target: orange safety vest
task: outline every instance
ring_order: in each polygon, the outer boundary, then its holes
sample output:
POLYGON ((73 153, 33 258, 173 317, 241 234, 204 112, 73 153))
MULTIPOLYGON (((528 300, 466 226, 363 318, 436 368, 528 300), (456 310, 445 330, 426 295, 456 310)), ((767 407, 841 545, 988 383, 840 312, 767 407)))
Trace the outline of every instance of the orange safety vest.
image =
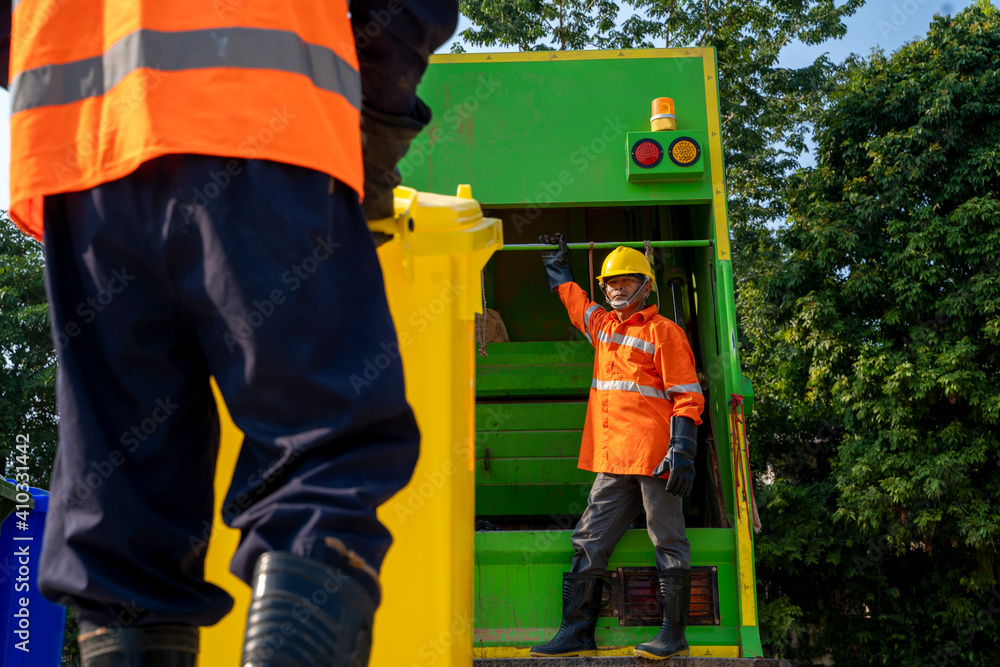
POLYGON ((693 354, 683 329, 657 313, 657 306, 651 306, 635 314, 625 322, 589 299, 583 289, 573 281, 558 285, 558 295, 567 309, 572 322, 595 348, 595 362, 578 466, 589 471, 621 474, 650 475, 667 453, 670 440, 670 418, 674 415, 689 417, 700 425, 705 400, 696 374, 693 354))
POLYGON ((11 217, 26 232, 41 239, 43 196, 83 190, 126 176, 148 160, 166 154, 189 153, 227 157, 264 159, 297 165, 330 174, 362 194, 363 178, 360 133, 361 83, 347 4, 344 0, 211 0, 14 0, 11 40, 11 217))

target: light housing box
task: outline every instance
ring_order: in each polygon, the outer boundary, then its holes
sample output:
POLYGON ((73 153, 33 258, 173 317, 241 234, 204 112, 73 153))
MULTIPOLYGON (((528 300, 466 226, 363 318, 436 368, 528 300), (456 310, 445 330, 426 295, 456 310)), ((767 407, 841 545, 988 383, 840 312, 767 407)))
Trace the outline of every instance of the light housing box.
POLYGON ((638 132, 627 133, 627 165, 626 174, 629 182, 657 181, 700 181, 704 175, 704 157, 702 153, 705 145, 702 132, 694 130, 680 130, 676 131, 638 132))

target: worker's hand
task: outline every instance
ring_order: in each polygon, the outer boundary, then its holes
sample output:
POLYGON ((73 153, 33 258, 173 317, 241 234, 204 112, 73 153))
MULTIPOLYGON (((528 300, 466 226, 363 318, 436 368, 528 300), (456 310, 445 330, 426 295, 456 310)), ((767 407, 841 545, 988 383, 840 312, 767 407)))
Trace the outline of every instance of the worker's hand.
POLYGON ((695 475, 694 459, 697 451, 697 426, 691 418, 680 416, 673 416, 671 420, 671 442, 667 454, 651 475, 658 477, 669 471, 670 473, 667 483, 666 490, 675 496, 688 496, 691 492, 695 475))
POLYGON ((557 249, 552 250, 548 249, 540 251, 547 277, 550 291, 554 290, 561 284, 574 281, 574 279, 568 264, 568 255, 569 249, 566 241, 562 234, 557 234, 553 236, 543 235, 539 237, 539 243, 547 245, 559 245, 557 249))
POLYGON ((539 243, 547 245, 555 245, 560 246, 554 250, 541 250, 543 260, 549 260, 566 263, 569 251, 568 245, 564 236, 560 233, 551 236, 543 235, 539 237, 539 243))
POLYGON ((364 199, 362 206, 365 217, 369 221, 395 217, 393 189, 402 182, 396 165, 406 154, 411 142, 431 120, 431 110, 418 98, 411 115, 395 115, 382 112, 367 105, 362 106, 361 125, 364 172, 364 199))

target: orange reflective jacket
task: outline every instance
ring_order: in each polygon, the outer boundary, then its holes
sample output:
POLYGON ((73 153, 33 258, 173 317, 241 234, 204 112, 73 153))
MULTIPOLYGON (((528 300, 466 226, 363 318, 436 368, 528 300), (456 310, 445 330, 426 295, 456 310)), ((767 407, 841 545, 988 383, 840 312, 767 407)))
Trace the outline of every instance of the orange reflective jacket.
MULTIPOLYGON (((361 193, 363 188, 360 130, 361 84, 351 25, 345 0, 301 0, 286 3, 269 0, 132 0, 19 0, 12 14, 11 53, 11 216, 20 227, 37 238, 41 238, 43 196, 87 189, 129 174, 144 162, 164 154, 189 153, 239 158, 260 158, 302 166, 329 174, 361 193)), ((206 183, 207 197, 225 185, 206 183)))
POLYGON ((558 293, 568 312, 573 325, 582 331, 595 348, 595 362, 578 467, 595 472, 649 475, 665 456, 669 447, 671 415, 687 416, 700 425, 704 399, 696 374, 693 353, 682 329, 657 313, 656 305, 635 314, 624 323, 588 298, 584 290, 573 281, 558 285, 558 293))

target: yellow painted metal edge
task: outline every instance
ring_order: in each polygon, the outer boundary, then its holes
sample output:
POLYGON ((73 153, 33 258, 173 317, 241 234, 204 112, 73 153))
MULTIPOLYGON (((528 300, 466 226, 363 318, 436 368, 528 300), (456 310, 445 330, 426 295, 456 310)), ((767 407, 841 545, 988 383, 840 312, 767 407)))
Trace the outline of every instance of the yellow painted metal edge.
MULTIPOLYGON (((739 569, 738 573, 740 592, 742 626, 756 626, 757 622, 753 563, 752 556, 752 542, 750 534, 751 526, 750 511, 745 492, 736 494, 737 508, 736 516, 737 522, 737 558, 739 569)), ((743 452, 741 447, 735 447, 733 452, 734 456, 734 477, 739 475, 742 466, 746 466, 747 462, 743 460, 743 452)), ((745 426, 742 420, 734 419, 735 429, 735 439, 737 443, 742 443, 745 436, 744 430, 745 426)))
POLYGON ((706 58, 705 53, 709 51, 714 62, 714 50, 709 48, 666 48, 662 49, 587 50, 581 51, 545 51, 445 54, 431 55, 430 64, 441 63, 513 62, 529 62, 587 60, 607 60, 619 58, 633 59, 654 58, 706 58))
MULTIPOLYGON (((503 658, 525 658, 529 657, 530 648, 518 647, 473 647, 473 655, 474 659, 503 658)), ((689 657, 711 657, 734 658, 741 657, 739 646, 690 646, 689 657)), ((599 648, 597 653, 599 657, 635 656, 634 646, 611 647, 599 648)))
POLYGON ((719 103, 715 53, 713 48, 701 49, 704 66, 707 121, 709 132, 709 150, 712 173, 713 205, 716 230, 716 244, 719 260, 730 260, 730 243, 724 178, 719 103))

